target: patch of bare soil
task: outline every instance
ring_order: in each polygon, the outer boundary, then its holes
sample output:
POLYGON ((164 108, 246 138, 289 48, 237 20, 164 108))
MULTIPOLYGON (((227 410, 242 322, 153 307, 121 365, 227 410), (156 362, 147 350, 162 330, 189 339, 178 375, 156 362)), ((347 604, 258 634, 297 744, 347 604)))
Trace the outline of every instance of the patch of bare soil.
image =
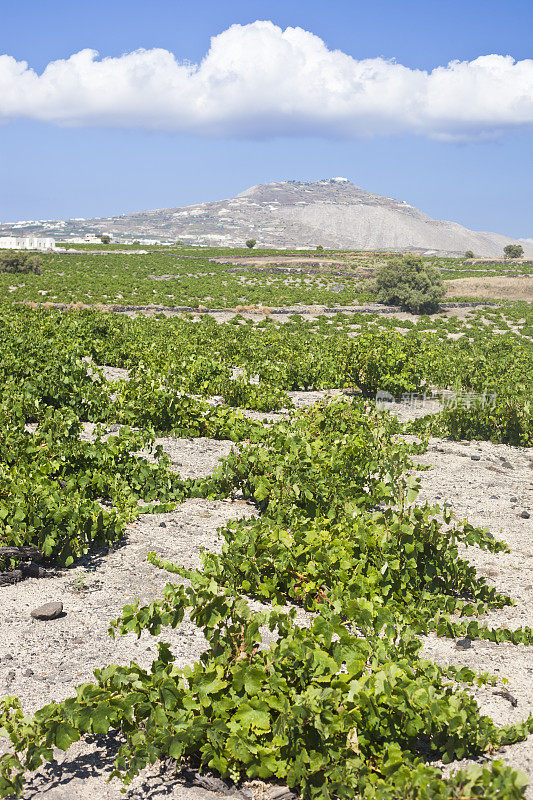
POLYGON ((533 302, 533 276, 513 277, 493 276, 485 277, 471 277, 455 279, 446 282, 446 297, 470 297, 509 300, 519 300, 533 302))
MULTIPOLYGON (((420 473, 422 489, 418 502, 451 506, 458 520, 466 519, 474 525, 487 528, 497 538, 508 543, 511 553, 490 554, 475 548, 462 547, 462 553, 476 568, 479 574, 500 591, 512 596, 516 605, 488 613, 484 621, 491 626, 515 628, 533 625, 533 452, 527 448, 518 448, 486 442, 456 442, 431 438, 427 453, 419 458, 419 462, 430 467, 429 471, 420 473), (522 517, 522 511, 531 514, 529 519, 522 517)), ((424 654, 438 663, 464 665, 479 672, 488 672, 500 678, 496 687, 471 688, 483 712, 500 724, 510 724, 526 719, 533 711, 533 647, 473 640, 468 650, 459 649, 455 640, 430 636, 424 640, 424 654)), ((501 758, 513 767, 524 771, 533 779, 533 736, 526 740, 493 753, 493 758, 501 758)), ((526 796, 529 800, 533 800, 533 785, 529 785, 526 796)))
POLYGON ((296 256, 265 256, 249 257, 247 256, 226 258, 210 258, 209 260, 215 263, 225 264, 229 264, 237 266, 297 266, 299 265, 307 267, 322 268, 330 266, 341 266, 348 267, 352 265, 345 259, 323 258, 296 256))

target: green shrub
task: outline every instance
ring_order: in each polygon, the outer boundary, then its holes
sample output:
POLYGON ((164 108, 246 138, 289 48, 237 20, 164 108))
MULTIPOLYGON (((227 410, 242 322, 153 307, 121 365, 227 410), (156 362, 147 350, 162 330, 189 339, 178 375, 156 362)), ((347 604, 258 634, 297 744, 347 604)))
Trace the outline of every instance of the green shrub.
POLYGON ((444 435, 448 436, 454 440, 469 440, 476 439, 518 446, 529 447, 533 445, 533 409, 529 400, 516 397, 504 397, 499 399, 493 404, 477 402, 469 406, 460 404, 455 407, 444 410, 441 415, 434 418, 433 424, 444 435))
POLYGON ((407 255, 401 258, 392 260, 387 264, 382 266, 378 272, 376 281, 378 293, 378 301, 399 306, 404 310, 414 313, 423 314, 436 312, 439 308, 439 301, 444 294, 444 289, 439 271, 434 267, 424 263, 421 258, 413 255, 407 255))
POLYGON ((504 247, 504 254, 506 258, 519 258, 523 256, 524 252, 523 247, 519 245, 510 244, 504 247))
POLYGON ((15 273, 24 274, 28 273, 41 274, 41 260, 38 256, 16 251, 8 251, 0 255, 0 273, 15 273))
POLYGON ((365 397, 375 397, 378 390, 384 390, 398 398, 404 393, 421 391, 425 383, 423 362, 433 343, 428 339, 418 335, 414 335, 408 338, 387 332, 361 334, 353 343, 346 369, 350 379, 361 391, 365 397))

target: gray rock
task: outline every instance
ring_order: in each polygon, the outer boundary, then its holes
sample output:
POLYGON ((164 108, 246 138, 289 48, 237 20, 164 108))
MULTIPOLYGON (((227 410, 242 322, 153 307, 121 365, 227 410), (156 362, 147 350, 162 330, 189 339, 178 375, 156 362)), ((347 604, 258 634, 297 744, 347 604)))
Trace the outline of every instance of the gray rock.
POLYGON ((524 511, 521 512, 520 517, 524 519, 529 519, 530 517, 530 513, 524 510, 524 511))
POLYGON ((471 456, 471 460, 475 461, 479 461, 481 460, 481 456, 475 454, 471 456))
POLYGON ((466 637, 463 639, 461 639, 456 642, 456 649, 464 650, 469 649, 472 647, 472 643, 470 638, 466 637))
POLYGON ((290 790, 288 786, 271 786, 268 791, 268 796, 273 800, 292 800, 296 795, 290 790))
POLYGON ((31 617, 37 620, 51 620, 56 618, 63 613, 63 606, 62 602, 49 602, 31 611, 31 617))

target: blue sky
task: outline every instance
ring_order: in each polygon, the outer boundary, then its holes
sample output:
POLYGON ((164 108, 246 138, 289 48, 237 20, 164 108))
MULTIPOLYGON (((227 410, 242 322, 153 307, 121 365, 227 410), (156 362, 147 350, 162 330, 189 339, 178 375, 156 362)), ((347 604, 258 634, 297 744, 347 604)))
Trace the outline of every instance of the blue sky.
MULTIPOLYGON (((517 237, 533 237, 533 126, 527 114, 516 121, 497 110, 503 103, 495 96, 494 108, 482 109, 465 134, 458 128, 461 109, 446 110, 444 123, 422 117, 409 125, 380 108, 378 117, 335 111, 331 119, 299 109, 290 120, 276 118, 279 109, 248 119, 244 100, 237 126, 224 121, 219 108, 207 125, 195 119, 181 129, 179 120, 157 122, 151 130, 149 93, 137 119, 128 106, 116 122, 109 109, 77 107, 74 123, 68 108, 77 102, 63 89, 61 112, 50 122, 26 104, 22 113, 11 112, 0 127, 0 220, 102 216, 144 209, 182 205, 229 197, 255 183, 289 179, 310 180, 343 175, 366 189, 403 199, 435 217, 455 220, 472 228, 497 231, 517 237), (479 114, 491 122, 479 124, 479 114)), ((102 57, 118 58, 139 48, 164 48, 182 62, 200 63, 209 49, 210 40, 237 23, 245 27, 258 20, 271 20, 278 28, 299 27, 320 38, 328 51, 338 50, 354 59, 393 59, 407 68, 408 80, 418 81, 418 70, 431 70, 455 60, 471 61, 488 54, 510 55, 517 61, 533 58, 533 4, 530 0, 486 1, 353 0, 262 2, 258 0, 211 2, 96 0, 89 5, 55 0, 21 0, 4 11, 0 34, 0 51, 40 72, 50 63, 90 47, 102 57)), ((255 44, 246 27, 235 41, 220 39, 221 54, 213 69, 224 60, 226 41, 239 50, 255 44)), ((285 47, 280 34, 272 33, 274 47, 285 47)), ((310 38, 301 45, 314 54, 315 43, 310 38)), ((469 94, 465 90, 463 105, 469 105, 469 94)), ((408 97, 411 83, 404 84, 408 97)))

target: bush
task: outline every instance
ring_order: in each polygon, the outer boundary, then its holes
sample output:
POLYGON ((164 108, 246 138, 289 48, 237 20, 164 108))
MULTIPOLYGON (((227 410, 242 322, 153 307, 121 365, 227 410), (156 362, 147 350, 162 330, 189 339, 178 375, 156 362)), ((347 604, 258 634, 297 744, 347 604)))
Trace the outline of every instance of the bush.
POLYGON ((467 250, 465 253, 465 258, 467 259, 471 259, 475 258, 474 252, 471 250, 467 250))
POLYGON ((530 400, 517 397, 498 398, 494 404, 478 402, 468 405, 460 404, 456 407, 444 410, 441 415, 435 418, 435 425, 440 426, 440 432, 454 440, 470 440, 474 439, 525 447, 531 447, 533 443, 533 408, 530 400))
POLYGON ((256 240, 254 239, 250 239, 246 241, 246 247, 250 249, 253 249, 256 244, 256 240))
POLYGON ((445 293, 440 274, 436 268, 424 263, 420 257, 412 255, 407 255, 401 258, 391 260, 388 264, 383 265, 378 271, 376 283, 379 301, 385 303, 399 306, 403 309, 412 313, 424 314, 437 312, 439 308, 439 301, 445 293))
POLYGON ((504 254, 506 258, 519 258, 523 256, 524 252, 522 245, 518 245, 508 244, 504 249, 504 254))
POLYGON ((110 244, 111 242, 111 237, 108 235, 101 235, 100 238, 102 243, 105 244, 110 244))
POLYGON ((8 251, 0 256, 0 273, 23 274, 32 273, 37 274, 41 274, 41 267, 42 263, 40 257, 17 251, 8 251))

